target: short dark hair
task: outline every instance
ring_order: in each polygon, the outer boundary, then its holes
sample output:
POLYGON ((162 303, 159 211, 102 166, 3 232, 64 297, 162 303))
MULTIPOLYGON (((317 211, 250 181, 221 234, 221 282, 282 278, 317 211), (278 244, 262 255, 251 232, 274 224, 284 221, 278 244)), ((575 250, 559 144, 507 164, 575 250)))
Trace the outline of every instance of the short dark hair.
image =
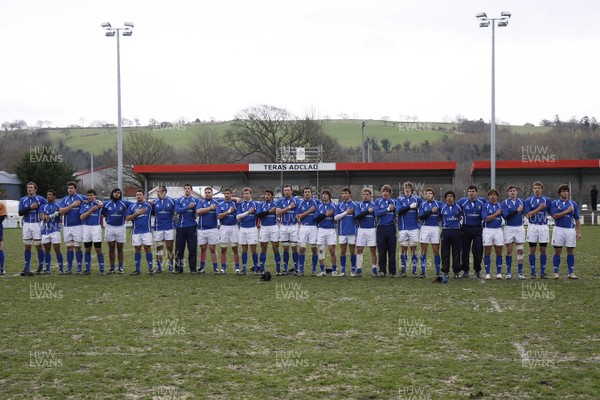
POLYGON ((271 189, 265 189, 264 193, 266 193, 264 194, 268 193, 272 196, 274 196, 274 191, 271 189))
POLYGON ((469 185, 471 186, 468 186, 467 190, 473 190, 478 191, 478 190, 477 186, 473 185, 469 185))
POLYGON ((489 190, 487 194, 489 197, 492 194, 496 194, 496 196, 499 196, 499 192, 495 189, 493 188, 489 190))
POLYGON ((38 188, 36 183, 32 181, 29 182, 25 185, 28 186, 33 186, 35 189, 36 191, 37 189, 38 188))
POLYGON ((167 190, 166 186, 162 185, 158 187, 158 190, 161 191, 167 192, 167 190))
POLYGON ((95 189, 91 188, 92 189, 88 189, 86 193, 89 194, 87 195, 93 194, 94 196, 98 194, 97 193, 95 189))
POLYGON ((326 189, 322 191, 322 195, 325 194, 327 194, 330 200, 332 197, 332 195, 330 190, 326 189))
POLYGON ((534 183, 533 181, 532 187, 539 186, 543 189, 544 186, 541 181, 535 181, 534 183))
POLYGON ((184 189, 187 187, 190 187, 188 188, 192 189, 192 185, 188 183, 187 183, 183 185, 184 189))
POLYGON ((431 191, 429 192, 431 192, 435 195, 436 192, 435 191, 432 187, 427 187, 426 189, 425 187, 425 192, 431 191))
POLYGON ((558 186, 557 190, 557 194, 560 195, 560 193, 564 190, 570 192, 570 189, 568 184, 562 184, 558 186))
POLYGON ((509 185, 507 189, 507 192, 511 190, 512 189, 514 189, 518 191, 518 188, 514 185, 509 185))
POLYGON ((52 194, 55 198, 56 196, 56 192, 52 189, 48 189, 47 192, 47 194, 52 194))
POLYGON ((341 190, 342 194, 344 192, 349 192, 347 193, 351 194, 351 190, 350 187, 345 187, 341 190))
POLYGON ((450 195, 454 198, 456 198, 455 192, 453 190, 449 190, 444 193, 444 198, 445 198, 450 195))
POLYGON ((141 193, 144 194, 144 191, 140 188, 139 187, 136 191, 136 195, 137 193, 141 193))
POLYGON ((74 181, 69 181, 69 183, 68 181, 66 185, 68 189, 69 186, 73 186, 76 190, 77 188, 77 183, 74 181))

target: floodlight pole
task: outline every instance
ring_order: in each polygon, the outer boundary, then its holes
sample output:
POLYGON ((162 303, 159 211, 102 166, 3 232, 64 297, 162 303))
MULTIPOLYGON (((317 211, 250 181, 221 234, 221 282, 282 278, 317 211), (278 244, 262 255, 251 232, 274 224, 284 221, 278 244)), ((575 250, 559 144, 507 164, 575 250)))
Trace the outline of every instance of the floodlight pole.
POLYGON ((117 96, 118 102, 117 147, 117 187, 124 191, 123 182, 123 144, 122 121, 121 92, 120 58, 120 37, 122 33, 125 36, 131 36, 134 25, 130 22, 126 22, 124 27, 117 28, 113 28, 110 23, 104 23, 100 26, 106 30, 106 36, 116 36, 117 46, 117 96))
POLYGON ((479 13, 476 16, 480 22, 480 27, 488 27, 491 23, 492 31, 492 74, 491 81, 492 85, 491 92, 491 107, 490 158, 490 188, 496 188, 496 126, 495 103, 495 29, 497 22, 499 27, 504 27, 508 25, 508 21, 512 14, 508 12, 502 12, 500 17, 494 18, 488 18, 485 13, 479 13))
POLYGON ((362 146, 362 161, 364 164, 365 160, 365 128, 366 122, 363 121, 362 124, 362 142, 361 140, 362 146))

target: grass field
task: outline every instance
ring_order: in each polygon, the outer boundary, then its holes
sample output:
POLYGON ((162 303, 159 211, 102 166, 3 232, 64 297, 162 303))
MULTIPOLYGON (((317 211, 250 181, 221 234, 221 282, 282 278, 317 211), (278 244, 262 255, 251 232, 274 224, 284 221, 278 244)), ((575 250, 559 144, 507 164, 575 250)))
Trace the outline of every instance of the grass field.
MULTIPOLYGON (((176 275, 99 276, 94 261, 93 276, 39 276, 24 279, 16 274, 22 269, 21 230, 5 229, 7 275, 0 278, 1 317, 0 322, 0 399, 469 399, 598 399, 600 391, 600 324, 597 314, 600 253, 594 249, 600 238, 598 227, 583 226, 583 239, 577 246, 576 281, 567 280, 563 263, 561 280, 493 281, 486 282, 473 279, 450 280, 448 285, 435 285, 428 279, 274 277, 271 282, 259 282, 255 276, 176 275)), ((132 271, 133 258, 128 244, 126 270, 132 271)))

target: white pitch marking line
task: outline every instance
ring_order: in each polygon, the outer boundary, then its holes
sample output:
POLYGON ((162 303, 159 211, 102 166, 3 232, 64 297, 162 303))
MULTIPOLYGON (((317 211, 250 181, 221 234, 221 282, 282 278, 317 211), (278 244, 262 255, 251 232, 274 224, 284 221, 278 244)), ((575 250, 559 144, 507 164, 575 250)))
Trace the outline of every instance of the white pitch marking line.
POLYGON ((499 304, 495 299, 491 298, 490 297, 490 301, 494 309, 498 312, 502 312, 502 310, 499 304))
POLYGON ((530 360, 528 355, 523 345, 523 344, 515 342, 513 344, 519 353, 521 358, 522 362, 527 362, 530 360))

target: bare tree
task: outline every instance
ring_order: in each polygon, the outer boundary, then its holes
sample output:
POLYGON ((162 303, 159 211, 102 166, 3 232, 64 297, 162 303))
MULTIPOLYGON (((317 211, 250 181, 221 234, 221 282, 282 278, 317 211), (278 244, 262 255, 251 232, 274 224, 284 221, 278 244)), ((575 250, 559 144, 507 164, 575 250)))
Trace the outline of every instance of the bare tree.
POLYGON ((299 120, 287 110, 267 105, 261 105, 245 109, 237 114, 231 127, 227 132, 225 137, 228 144, 239 156, 235 161, 248 160, 255 160, 265 162, 275 162, 277 158, 277 151, 282 146, 314 146, 321 145, 324 133, 320 122, 308 117, 299 120))
POLYGON ((195 137, 190 146, 189 152, 191 160, 194 163, 208 164, 219 163, 226 163, 231 162, 231 154, 228 150, 223 137, 213 126, 204 125, 200 127, 199 133, 195 137))
POLYGON ((135 174, 133 170, 133 165, 140 165, 163 164, 171 161, 173 152, 173 147, 165 142, 162 138, 158 138, 147 132, 141 131, 137 131, 128 134, 125 139, 123 156, 124 162, 124 172, 127 182, 138 187, 143 187, 144 183, 143 176, 135 174))

